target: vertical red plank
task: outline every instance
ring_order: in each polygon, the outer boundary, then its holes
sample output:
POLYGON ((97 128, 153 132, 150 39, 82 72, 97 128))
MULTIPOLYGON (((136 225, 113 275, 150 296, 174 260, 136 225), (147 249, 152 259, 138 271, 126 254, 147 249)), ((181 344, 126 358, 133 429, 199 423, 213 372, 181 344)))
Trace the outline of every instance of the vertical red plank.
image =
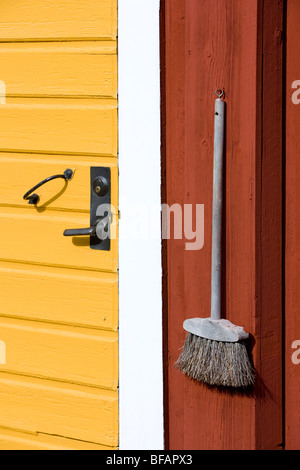
POLYGON ((296 104, 298 95, 293 95, 300 87, 292 88, 293 83, 298 79, 300 84, 300 60, 299 49, 300 31, 299 27, 300 21, 300 4, 298 0, 288 0, 287 5, 287 41, 286 108, 286 256, 286 289, 286 369, 285 398, 286 411, 285 415, 286 449, 291 450, 298 450, 300 446, 300 366, 297 362, 300 356, 296 354, 300 347, 300 343, 294 350, 293 343, 300 339, 300 215, 300 105, 296 104))
POLYGON ((198 251, 185 251, 185 240, 168 240, 166 253, 168 324, 168 351, 166 362, 169 449, 277 449, 282 445, 282 387, 281 383, 282 355, 282 299, 281 295, 282 273, 281 247, 282 239, 282 116, 282 32, 283 2, 267 0, 166 0, 164 20, 164 85, 165 97, 164 126, 164 167, 165 171, 164 200, 170 204, 205 204, 205 241, 203 249, 198 251), (207 317, 210 313, 210 281, 213 131, 215 90, 224 87, 226 92, 227 112, 226 162, 226 228, 224 241, 226 264, 224 287, 224 316, 252 333, 253 342, 253 357, 258 376, 256 388, 251 393, 235 394, 209 389, 185 377, 173 367, 186 336, 181 326, 185 318, 198 316, 207 317))
MULTIPOLYGON (((256 187, 257 197, 256 217, 260 219, 260 224, 257 220, 257 249, 256 270, 257 294, 260 299, 256 320, 258 335, 260 341, 256 359, 259 372, 263 382, 262 394, 266 398, 262 401, 257 399, 256 410, 256 448, 283 448, 283 403, 282 396, 283 376, 282 372, 283 360, 282 326, 283 322, 283 294, 282 290, 283 276, 283 176, 283 115, 284 111, 283 94, 283 76, 284 0, 263 0, 262 4, 261 17, 261 37, 263 60, 261 61, 262 73, 261 87, 262 99, 260 138, 261 144, 261 158, 257 165, 257 173, 260 171, 260 180, 257 174, 257 183, 256 187), (270 422, 273 428, 270 433, 270 422)), ((258 61, 260 56, 260 50, 258 50, 258 61)))

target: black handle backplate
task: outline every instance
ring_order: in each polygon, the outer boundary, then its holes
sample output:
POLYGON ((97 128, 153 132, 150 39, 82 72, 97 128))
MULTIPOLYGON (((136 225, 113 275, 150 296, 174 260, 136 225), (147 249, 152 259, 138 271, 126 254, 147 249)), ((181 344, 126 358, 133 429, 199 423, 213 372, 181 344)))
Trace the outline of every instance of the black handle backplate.
MULTIPOLYGON (((91 167, 90 170, 91 185, 90 192, 90 227, 94 227, 100 219, 106 218, 108 234, 110 231, 111 218, 110 214, 106 214, 105 210, 100 210, 106 207, 110 207, 111 203, 111 171, 110 167, 91 167)), ((99 239, 95 233, 90 238, 90 245, 91 249, 109 251, 111 246, 110 236, 104 239, 99 239)))
POLYGON ((90 172, 90 227, 86 228, 78 228, 66 229, 64 232, 64 236, 71 237, 69 236, 75 237, 90 236, 90 248, 97 250, 109 251, 111 245, 110 234, 111 236, 110 229, 112 220, 111 199, 111 171, 109 167, 91 167, 90 172))

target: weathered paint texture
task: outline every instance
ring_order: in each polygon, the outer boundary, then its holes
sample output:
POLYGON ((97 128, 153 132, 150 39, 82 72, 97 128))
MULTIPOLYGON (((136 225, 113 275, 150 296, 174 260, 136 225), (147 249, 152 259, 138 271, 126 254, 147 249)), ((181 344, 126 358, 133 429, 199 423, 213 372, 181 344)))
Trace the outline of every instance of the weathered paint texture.
POLYGON ((117 120, 117 0, 24 0, 14 0, 0 3, 0 80, 5 84, 6 96, 0 107, 0 248, 0 340, 6 354, 1 354, 0 371, 0 449, 56 449, 113 449, 118 447, 118 257, 117 240, 113 240, 109 252, 90 250, 88 237, 77 241, 63 236, 64 229, 89 226, 90 166, 110 166, 112 178, 112 204, 118 208, 117 120), (40 202, 35 208, 22 199, 24 193, 46 177, 63 172, 67 167, 76 171, 73 178, 67 185, 60 179, 39 188, 40 202))
POLYGON ((300 293, 299 289, 300 281, 300 149, 300 138, 299 134, 300 124, 299 90, 300 86, 300 59, 298 51, 300 36, 299 24, 300 20, 300 3, 296 0, 288 0, 287 5, 287 55, 286 92, 286 216, 285 260, 286 264, 286 274, 285 289, 286 295, 285 304, 286 310, 285 333, 285 368, 286 372, 285 389, 285 406, 286 450, 300 450, 300 371, 299 355, 300 341, 300 293), (299 83, 294 84, 295 80, 299 83))
POLYGON ((190 252, 185 250, 185 240, 170 240, 164 244, 165 354, 165 378, 168 385, 165 395, 166 432, 169 449, 282 449, 282 182, 282 38, 283 2, 279 0, 165 0, 162 9, 162 28, 164 39, 162 46, 163 134, 163 200, 171 205, 175 203, 205 204, 205 242, 202 250, 190 252), (227 107, 226 130, 226 166, 224 230, 223 316, 251 333, 251 351, 257 374, 256 388, 245 394, 223 392, 205 387, 188 379, 173 367, 187 334, 181 325, 186 318, 210 316, 211 223, 213 160, 213 133, 215 90, 225 88, 227 107))

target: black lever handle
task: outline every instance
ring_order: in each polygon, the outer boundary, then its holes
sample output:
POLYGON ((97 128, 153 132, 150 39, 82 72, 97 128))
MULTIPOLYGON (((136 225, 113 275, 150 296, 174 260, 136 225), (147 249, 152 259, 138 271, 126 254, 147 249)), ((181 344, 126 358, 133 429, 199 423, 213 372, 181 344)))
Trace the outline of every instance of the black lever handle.
POLYGON ((66 236, 89 236, 95 235, 96 231, 96 226, 94 227, 85 228, 73 229, 68 229, 64 231, 63 235, 66 236))
POLYGON ((52 176, 45 179, 41 182, 36 185, 27 192, 26 193, 23 197, 24 200, 28 200, 29 205, 30 204, 35 205, 39 202, 40 198, 36 193, 32 194, 34 191, 46 183, 52 180, 59 178, 65 179, 67 181, 72 179, 73 175, 73 171, 70 169, 66 169, 64 173, 52 176))
POLYGON ((108 223, 103 219, 101 220, 102 219, 98 220, 97 220, 94 226, 86 228, 70 229, 65 230, 63 234, 65 236, 97 236, 98 239, 105 239, 107 236, 108 223))

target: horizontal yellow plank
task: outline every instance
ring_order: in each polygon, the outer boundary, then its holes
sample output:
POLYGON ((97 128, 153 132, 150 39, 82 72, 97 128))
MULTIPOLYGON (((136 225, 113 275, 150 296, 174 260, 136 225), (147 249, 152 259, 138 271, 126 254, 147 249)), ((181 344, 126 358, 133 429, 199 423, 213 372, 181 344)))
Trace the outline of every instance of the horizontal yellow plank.
POLYGON ((17 373, 90 385, 116 390, 118 383, 118 346, 116 333, 63 326, 43 324, 39 322, 33 322, 14 319, 6 319, 0 318, 0 340, 5 343, 6 351, 6 364, 0 364, 0 371, 17 373))
POLYGON ((23 101, 18 99, 12 100, 0 106, 0 150, 23 151, 30 151, 46 153, 69 153, 80 154, 117 155, 117 110, 116 103, 112 104, 107 100, 99 100, 93 103, 80 100, 74 103, 64 99, 54 101, 53 105, 41 97, 39 100, 28 98, 23 101))
POLYGON ((71 0, 22 0, 21 2, 17 0, 9 0, 1 5, 1 20, 0 39, 5 40, 12 40, 66 38, 115 38, 117 29, 117 0, 71 0))
POLYGON ((0 315, 16 318, 33 319, 47 322, 109 329, 117 332, 118 322, 118 281, 117 274, 101 273, 90 271, 81 272, 76 270, 60 269, 48 267, 24 265, 13 263, 0 262, 0 315))
POLYGON ((111 203, 117 210, 118 206, 118 173, 117 160, 113 157, 102 157, 94 158, 70 156, 55 156, 51 155, 35 156, 28 154, 20 154, 6 153, 2 152, 0 155, 0 205, 6 204, 26 207, 29 210, 36 211, 35 207, 29 205, 27 201, 23 200, 23 195, 31 188, 41 181, 50 176, 63 173, 68 168, 74 169, 74 177, 66 184, 64 180, 58 179, 49 182, 37 191, 40 197, 40 201, 37 206, 40 210, 48 208, 53 209, 83 211, 90 212, 90 167, 95 166, 111 167, 111 203))
POLYGON ((59 436, 91 442, 113 447, 118 445, 118 396, 117 392, 80 386, 74 384, 70 385, 62 383, 45 380, 0 373, 0 426, 33 433, 53 434, 59 436))
POLYGON ((88 54, 97 53, 95 54, 109 55, 113 55, 117 54, 117 40, 108 40, 98 41, 90 40, 82 41, 70 41, 30 42, 0 42, 0 54, 25 53, 66 53, 70 54, 72 53, 76 54, 83 51, 88 54))
POLYGON ((18 44, 13 43, 0 46, 0 79, 6 83, 6 96, 15 95, 78 96, 98 96, 117 97, 117 55, 104 55, 102 46, 104 42, 84 43, 58 43, 54 48, 53 43, 44 43, 42 48, 39 42, 31 45, 22 43, 18 44))
POLYGON ((0 429, 0 450, 112 450, 117 449, 86 442, 76 440, 40 434, 34 435, 13 430, 5 429, 0 429))
POLYGON ((0 214, 0 259, 8 261, 17 261, 50 265, 116 272, 118 265, 118 246, 117 239, 111 240, 111 247, 110 251, 95 250, 90 248, 90 237, 65 237, 62 232, 66 229, 89 227, 90 221, 89 214, 68 213, 49 211, 45 212, 37 211, 33 212, 26 209, 14 209, 2 206, 0 214))

